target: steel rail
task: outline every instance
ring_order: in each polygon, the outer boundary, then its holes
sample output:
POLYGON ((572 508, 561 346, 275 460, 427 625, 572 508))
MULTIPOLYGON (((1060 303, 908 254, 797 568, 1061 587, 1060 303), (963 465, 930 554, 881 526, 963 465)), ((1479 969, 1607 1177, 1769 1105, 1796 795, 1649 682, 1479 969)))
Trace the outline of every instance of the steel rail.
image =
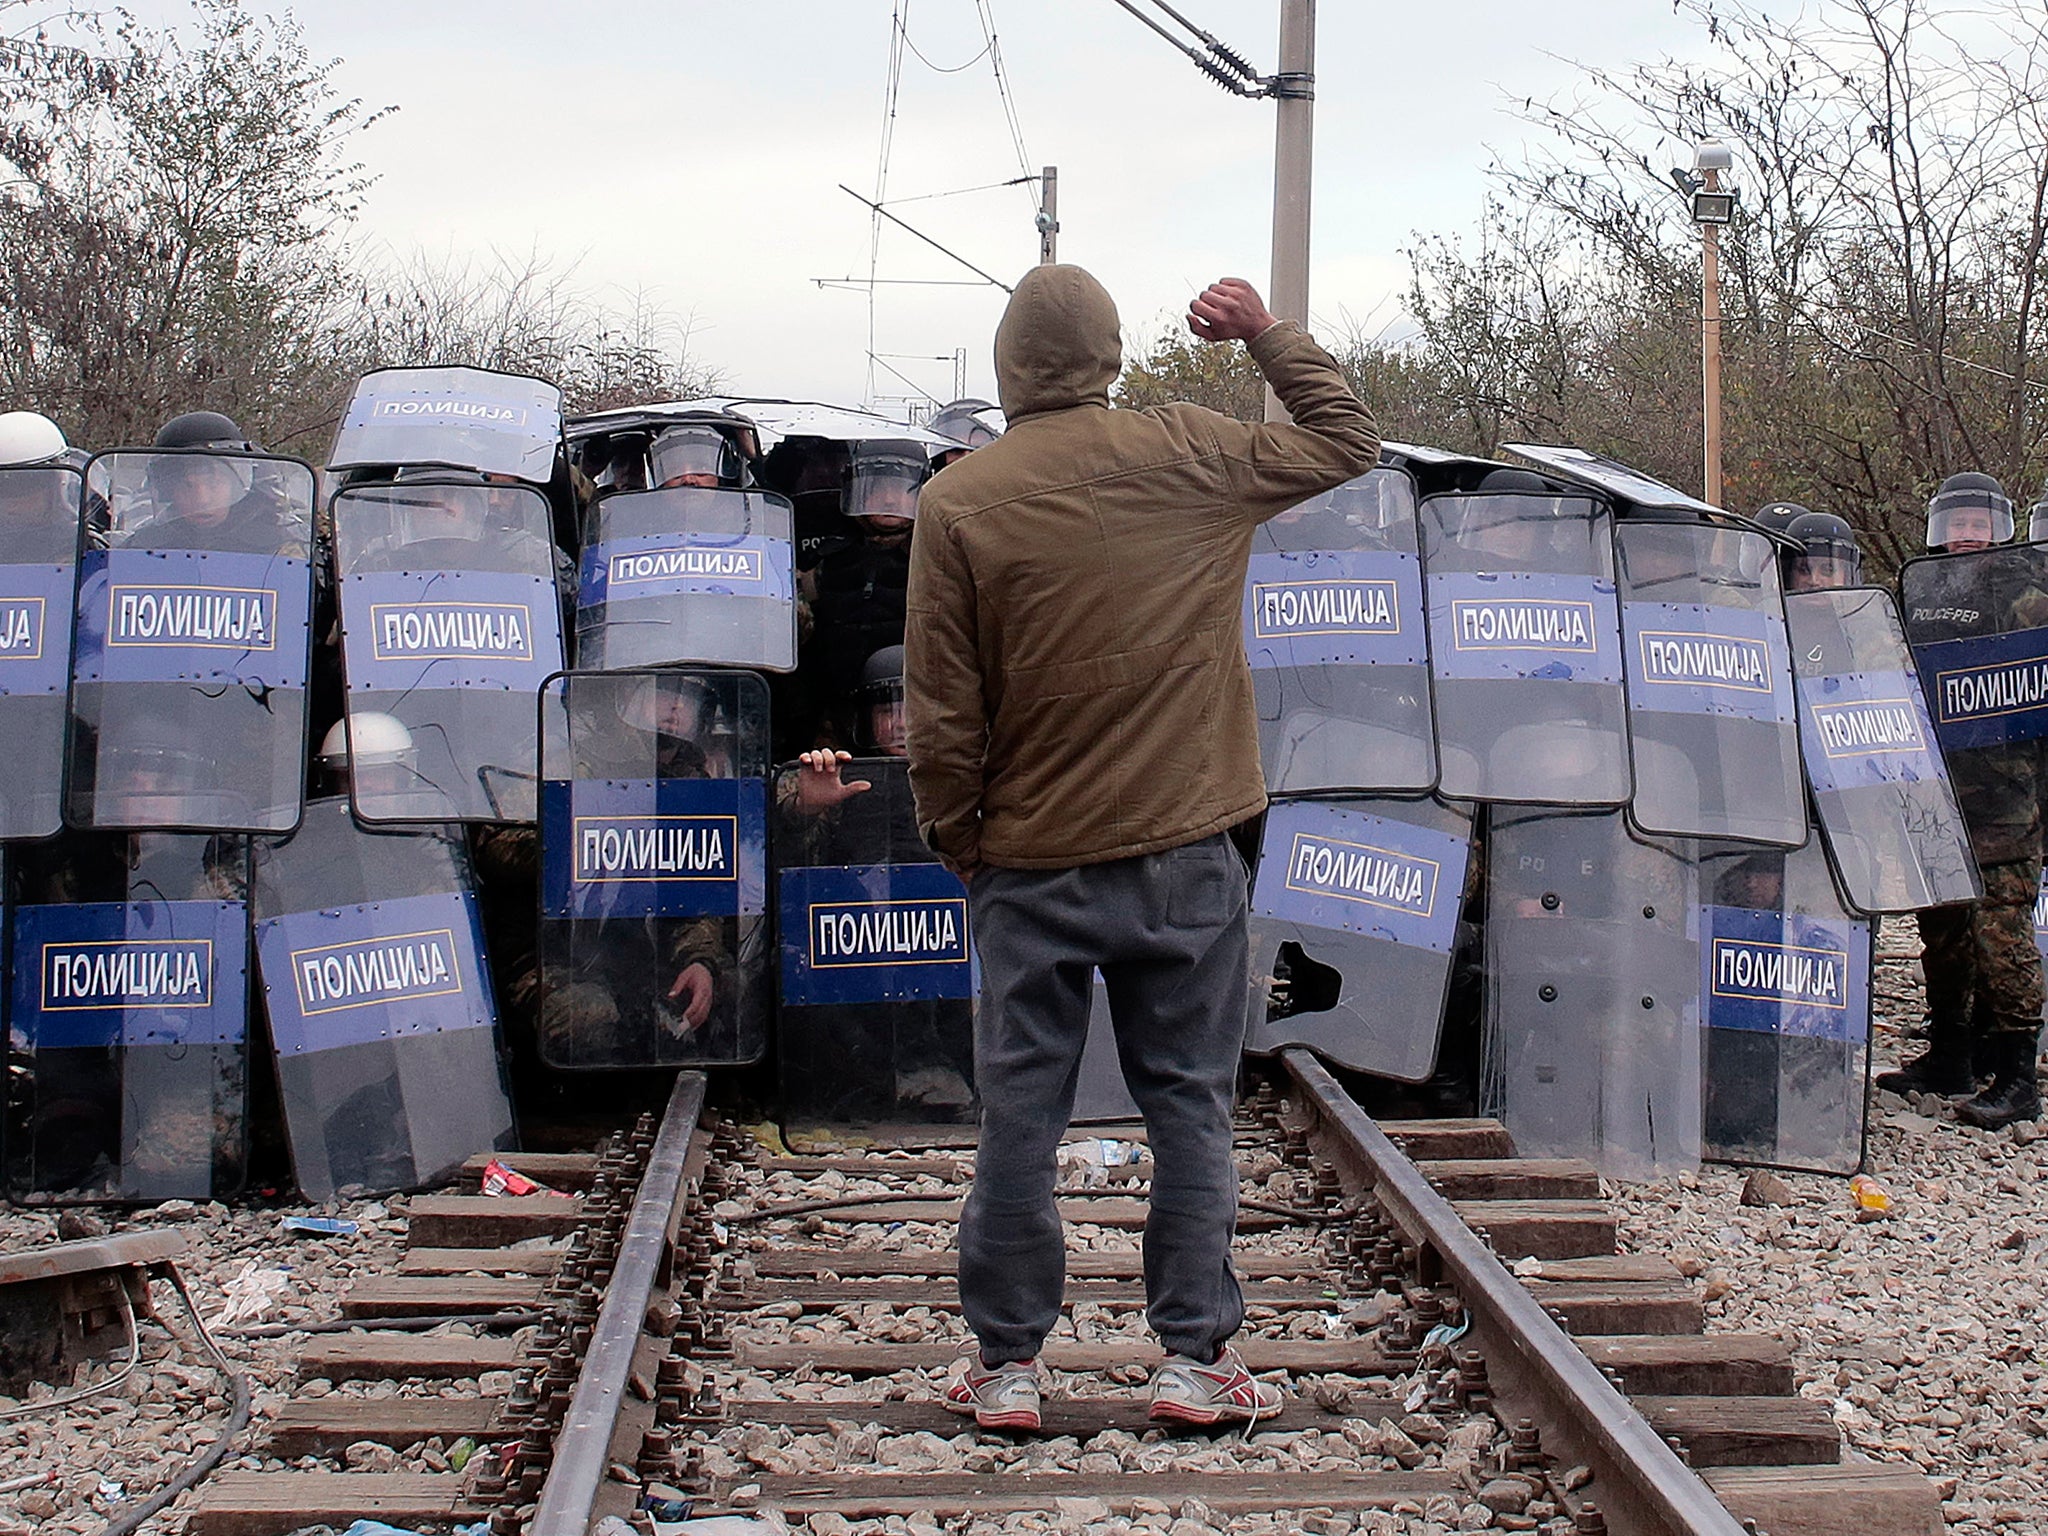
POLYGON ((1590 1493, 1613 1531, 1650 1536, 1745 1536, 1745 1528, 1577 1346, 1362 1108, 1353 1101, 1324 1066, 1303 1048, 1283 1051, 1284 1066, 1336 1147, 1371 1188, 1383 1212, 1421 1247, 1426 1281, 1432 1268, 1454 1285, 1473 1322, 1469 1339, 1486 1360, 1492 1391, 1504 1409, 1532 1412, 1551 1451, 1561 1447, 1595 1474, 1590 1493))
POLYGON ((701 1072, 679 1073, 637 1192, 576 1387, 553 1447, 550 1468, 525 1536, 586 1536, 611 1457, 611 1446, 650 1299, 665 1258, 672 1216, 681 1193, 692 1140, 704 1107, 707 1081, 701 1072))

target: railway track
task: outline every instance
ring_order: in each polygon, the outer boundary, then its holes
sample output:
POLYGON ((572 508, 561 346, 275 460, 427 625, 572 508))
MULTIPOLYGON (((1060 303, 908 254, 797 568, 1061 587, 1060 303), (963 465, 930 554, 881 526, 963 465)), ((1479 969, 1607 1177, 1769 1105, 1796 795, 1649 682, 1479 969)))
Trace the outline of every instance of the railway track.
POLYGON ((1746 1521, 1777 1536, 1931 1536, 1944 1528, 1933 1487, 1916 1470, 1846 1463, 1827 1406, 1794 1395, 1789 1349, 1779 1339, 1703 1332, 1699 1299, 1668 1260, 1615 1254, 1615 1224, 1585 1163, 1520 1159, 1496 1121, 1372 1122, 1306 1053, 1291 1052, 1247 1104, 1236 1135, 1246 1194, 1238 1250, 1249 1312, 1239 1345, 1251 1369, 1289 1381, 1284 1412, 1246 1432, 1168 1434, 1146 1423, 1142 1261, 1142 1130, 1106 1127, 1091 1139, 1136 1150, 1132 1161, 1075 1156, 1086 1186, 1062 1187, 1072 1249, 1068 1308, 1043 1357, 1053 1376, 1042 1437, 986 1435, 944 1409, 938 1394, 965 1335, 952 1289, 953 1235, 971 1161, 971 1133, 932 1127, 769 1151, 707 1111, 703 1078, 682 1075, 660 1123, 645 1119, 592 1154, 513 1160, 560 1195, 415 1197, 401 1272, 358 1283, 343 1309, 363 1329, 310 1339, 299 1358, 302 1393, 270 1422, 267 1453, 289 1469, 218 1474, 189 1504, 190 1536, 264 1536, 367 1517, 424 1530, 487 1521, 494 1536, 582 1536, 596 1520, 654 1500, 661 1513, 746 1513, 826 1533, 893 1518, 896 1530, 1047 1528, 1203 1526, 1317 1532, 1476 1529, 1741 1535, 1746 1521), (461 1471, 364 1470, 376 1448, 444 1450, 465 1440, 485 1448, 461 1471))

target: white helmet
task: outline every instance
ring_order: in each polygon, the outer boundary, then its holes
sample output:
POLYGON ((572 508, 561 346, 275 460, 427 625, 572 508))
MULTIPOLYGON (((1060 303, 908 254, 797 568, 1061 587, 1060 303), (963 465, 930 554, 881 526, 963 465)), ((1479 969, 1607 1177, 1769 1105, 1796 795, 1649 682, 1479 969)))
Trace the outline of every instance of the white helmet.
POLYGON ((68 446, 65 436, 55 423, 45 416, 31 411, 0 412, 0 466, 11 467, 44 464, 63 454, 68 446))
POLYGON ((354 764, 364 766, 409 762, 414 754, 413 738, 403 723, 390 714, 376 711, 361 711, 337 721, 326 734, 317 753, 318 765, 331 772, 338 772, 350 766, 352 734, 354 739, 354 764))

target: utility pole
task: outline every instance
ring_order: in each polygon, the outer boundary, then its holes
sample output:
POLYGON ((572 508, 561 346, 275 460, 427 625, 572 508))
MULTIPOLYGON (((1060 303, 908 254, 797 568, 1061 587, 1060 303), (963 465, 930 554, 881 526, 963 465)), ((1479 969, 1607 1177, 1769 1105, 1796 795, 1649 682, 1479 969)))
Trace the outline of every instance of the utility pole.
POLYGON ((1035 223, 1041 235, 1040 264, 1052 264, 1057 262, 1057 238, 1059 230, 1057 215, 1057 166, 1042 167, 1040 207, 1035 223))
MULTIPOLYGON (((1703 375, 1704 500, 1717 507, 1723 506, 1722 458, 1721 345, 1721 307, 1719 259, 1721 224, 1703 222, 1702 305, 1702 353, 1703 375)), ((1720 172, 1716 167, 1704 166, 1701 171, 1704 192, 1711 194, 1720 192, 1720 172)))
MULTIPOLYGON (((1278 70, 1271 87, 1277 106, 1270 296, 1269 309, 1278 318, 1308 323, 1316 0, 1282 0, 1278 70)), ((1266 390, 1265 416, 1269 422, 1289 419, 1271 387, 1266 390)))

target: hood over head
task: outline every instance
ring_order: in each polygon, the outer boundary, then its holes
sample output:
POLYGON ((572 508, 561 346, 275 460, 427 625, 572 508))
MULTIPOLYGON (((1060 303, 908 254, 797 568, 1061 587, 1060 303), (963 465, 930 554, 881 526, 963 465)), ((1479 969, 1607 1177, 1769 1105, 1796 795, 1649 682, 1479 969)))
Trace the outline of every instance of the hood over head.
POLYGON ((1040 265, 1029 270, 1016 286, 995 336, 994 358, 1001 405, 1008 419, 1089 404, 1108 406, 1110 389, 1121 368, 1120 320, 1112 297, 1088 271, 1075 265, 1040 265))

